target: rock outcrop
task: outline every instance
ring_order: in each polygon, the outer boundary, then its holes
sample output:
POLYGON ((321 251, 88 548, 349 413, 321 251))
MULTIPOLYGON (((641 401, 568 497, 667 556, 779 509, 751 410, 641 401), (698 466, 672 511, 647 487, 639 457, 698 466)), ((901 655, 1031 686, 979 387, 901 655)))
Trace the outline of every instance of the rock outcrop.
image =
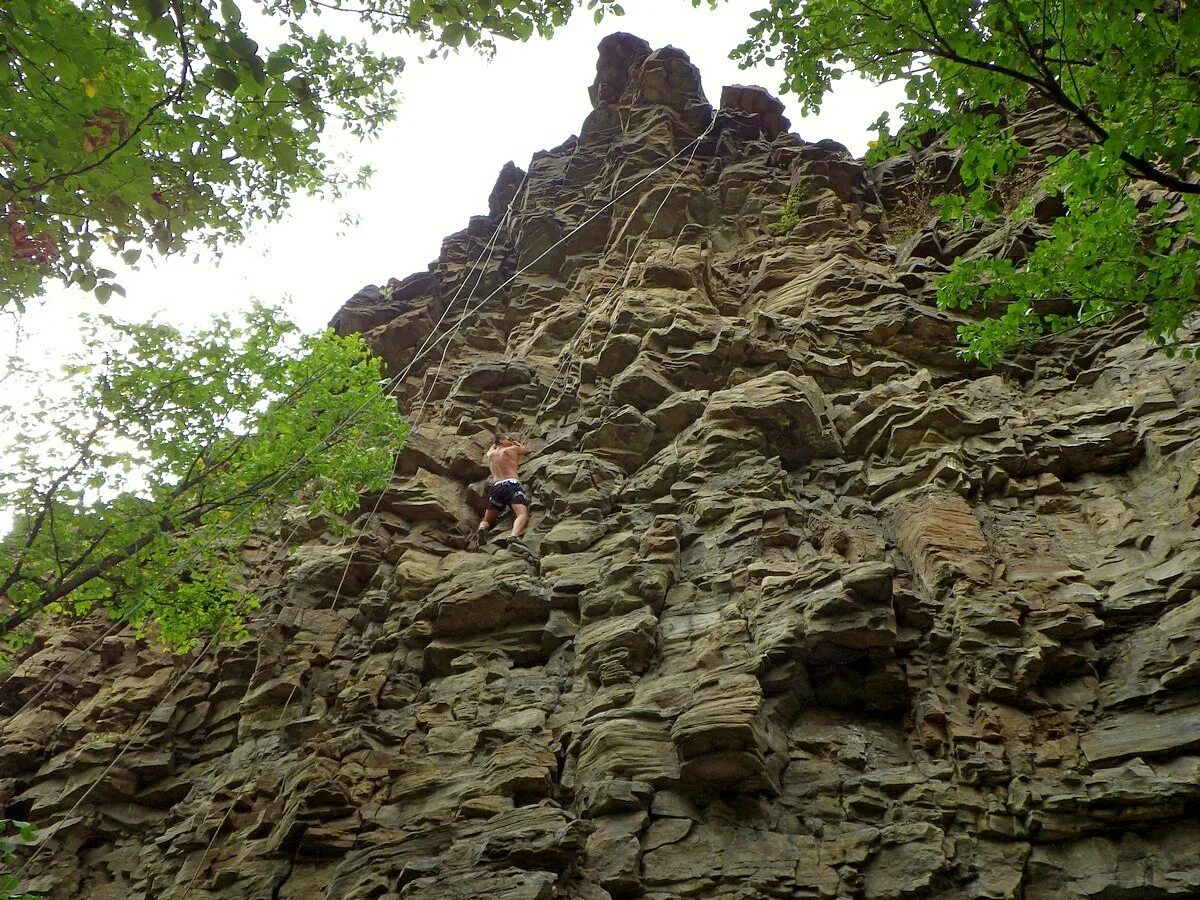
MULTIPOLYGON (((713 109, 685 53, 615 34, 602 42, 591 111, 578 137, 502 172, 485 214, 448 239, 429 271, 360 291, 334 319, 342 331, 361 330, 387 364, 417 425, 388 494, 366 500, 347 538, 298 517, 251 555, 263 602, 247 639, 180 660, 93 625, 42 637, 0 687, 0 799, 8 816, 40 823, 43 848, 25 871, 28 889, 56 898, 812 898, 1040 900, 1162 900, 1200 895, 1200 369, 1155 352, 1129 324, 1053 340, 989 373, 956 356, 957 315, 935 308, 932 278, 964 254, 1025 254, 1040 232, 1003 223, 963 233, 936 224, 927 198, 955 186, 956 156, 940 142, 871 168, 832 142, 808 143, 790 133, 779 102, 758 87, 727 87, 713 109), (479 456, 495 431, 515 431, 535 447, 524 477, 536 499, 526 547, 470 546, 485 476, 479 456), (786 235, 772 230, 790 193, 799 221, 786 235)), ((1013 120, 1035 163, 1075 139, 1047 109, 1032 108, 1013 120)))

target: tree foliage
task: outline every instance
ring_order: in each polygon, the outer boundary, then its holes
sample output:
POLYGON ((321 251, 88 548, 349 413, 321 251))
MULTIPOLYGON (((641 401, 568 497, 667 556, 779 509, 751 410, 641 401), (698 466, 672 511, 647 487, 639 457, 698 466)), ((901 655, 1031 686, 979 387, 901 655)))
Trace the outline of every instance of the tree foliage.
POLYGON ((383 490, 407 431, 394 400, 382 390, 380 365, 358 336, 303 336, 275 309, 256 305, 241 321, 223 317, 192 335, 160 323, 130 324, 102 316, 86 332, 86 349, 64 367, 64 378, 53 382, 25 366, 17 372, 44 386, 34 401, 0 408, 12 439, 0 452, 8 476, 0 487, 0 507, 16 514, 14 528, 0 543, 0 634, 19 645, 24 623, 37 614, 81 616, 100 606, 173 648, 187 648, 202 629, 232 634, 254 602, 242 580, 242 549, 255 531, 277 525, 283 505, 300 497, 311 516, 332 516, 355 508, 360 491, 383 490))
MULTIPOLYGON (((943 217, 971 224, 999 214, 998 180, 1019 167, 1026 153, 1012 127, 1011 116, 1034 102, 1054 104, 1088 139, 1049 164, 1044 188, 1061 196, 1066 210, 1020 268, 1005 260, 962 261, 939 284, 939 304, 962 309, 983 300, 1007 303, 1005 314, 962 329, 967 355, 990 365, 1006 353, 1049 333, 1109 320, 1135 306, 1146 313, 1149 333, 1170 349, 1182 321, 1197 302, 1197 213, 1200 208, 1200 6, 1181 0, 786 0, 775 0, 755 15, 749 39, 734 52, 742 62, 782 65, 786 90, 795 91, 806 111, 816 111, 836 80, 852 71, 879 82, 904 81, 903 128, 894 136, 881 118, 882 139, 875 156, 902 149, 933 128, 942 131, 962 150, 959 169, 964 191, 941 201, 943 217)), ((1017 217, 1033 218, 1030 203, 1016 208, 1017 217)))
MULTIPOLYGON (((38 837, 37 829, 31 823, 0 818, 0 867, 10 869, 16 858, 16 851, 19 846, 35 842, 38 837)), ((0 900, 39 900, 39 898, 20 890, 18 878, 0 869, 0 900)))
MULTIPOLYGON (((394 115, 394 82, 404 60, 386 47, 389 34, 427 42, 429 56, 465 45, 490 53, 498 39, 524 40, 535 34, 548 35, 566 20, 578 0, 92 0, 4 0, 0 10, 0 306, 37 295, 51 278, 80 285, 103 301, 123 293, 106 249, 119 253, 117 267, 136 264, 143 251, 177 252, 197 243, 214 248, 242 237, 252 224, 280 216, 296 192, 340 192, 369 175, 325 153, 320 136, 333 122, 359 138, 372 136, 394 115)), ((609 0, 591 0, 599 14, 617 5, 609 0)))

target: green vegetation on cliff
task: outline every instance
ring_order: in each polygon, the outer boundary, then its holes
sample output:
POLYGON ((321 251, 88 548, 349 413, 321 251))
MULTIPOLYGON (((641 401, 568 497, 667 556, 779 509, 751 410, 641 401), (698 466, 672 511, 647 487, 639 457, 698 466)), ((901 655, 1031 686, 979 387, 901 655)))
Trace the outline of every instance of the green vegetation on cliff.
POLYGON ((83 353, 63 367, 63 380, 45 381, 43 374, 18 361, 8 378, 45 383, 34 402, 0 406, 11 440, 0 451, 7 477, 0 485, 0 508, 14 515, 15 526, 0 544, 0 634, 18 646, 28 632, 20 627, 37 614, 80 616, 100 606, 170 647, 187 648, 202 630, 226 635, 238 632, 243 614, 253 608, 252 585, 243 584, 241 553, 257 530, 275 530, 285 504, 302 500, 310 517, 331 516, 356 508, 360 491, 381 491, 391 477, 394 455, 403 445, 408 429, 381 381, 380 364, 358 336, 302 336, 278 310, 257 305, 239 321, 223 317, 191 335, 158 323, 130 324, 103 317, 92 323, 83 353))
MULTIPOLYGON (((507 0, 497 3, 404 0, 88 0, 6 0, 0 8, 0 307, 38 295, 49 280, 76 283, 102 300, 124 293, 111 266, 134 265, 146 248, 169 254, 200 244, 217 250, 256 223, 279 217, 297 193, 324 191, 335 195, 369 175, 328 154, 320 136, 332 122, 358 137, 370 137, 394 115, 396 78, 405 61, 387 49, 386 34, 426 41, 431 56, 466 44, 488 53, 496 40, 548 35, 568 18, 576 0, 507 0), (107 260, 106 246, 121 253, 119 264, 107 260), (338 35, 341 29, 373 37, 356 39, 338 35)), ((615 6, 610 0, 593 0, 598 11, 615 6)))
MULTIPOLYGON (((1145 312, 1149 334, 1171 350, 1183 317, 1197 302, 1197 213, 1200 209, 1200 76, 1200 7, 1175 0, 870 0, 771 0, 734 56, 746 63, 781 64, 787 89, 797 93, 805 111, 816 111, 836 80, 851 71, 879 82, 903 80, 908 99, 902 106, 903 129, 893 137, 884 118, 876 156, 902 149, 937 129, 963 149, 959 169, 964 194, 942 200, 943 216, 964 225, 998 215, 1005 187, 1000 180, 1017 170, 1025 153, 1008 124, 1008 115, 1036 102, 1056 106, 1080 137, 1078 149, 1066 147, 1047 172, 1042 188, 1061 199, 1063 210, 1023 264, 991 258, 960 262, 938 286, 941 305, 961 309, 983 300, 1008 305, 1004 314, 961 329, 967 354, 986 364, 1049 333, 1113 319, 1134 307, 1145 312)), ((1033 219, 1032 203, 1016 208, 1018 218, 1033 219)))
MULTIPOLYGON (((11 868, 16 858, 16 850, 21 843, 33 842, 37 836, 36 829, 29 823, 0 818, 0 864, 7 868, 11 868)), ((16 876, 0 872, 0 900, 38 900, 34 896, 19 890, 19 884, 16 876)))

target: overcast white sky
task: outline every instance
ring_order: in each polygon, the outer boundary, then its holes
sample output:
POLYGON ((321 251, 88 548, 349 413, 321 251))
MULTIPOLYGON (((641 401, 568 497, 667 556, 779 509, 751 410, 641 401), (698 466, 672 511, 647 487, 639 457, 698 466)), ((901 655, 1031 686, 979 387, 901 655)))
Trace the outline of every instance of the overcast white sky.
MULTIPOLYGON (((271 303, 290 295, 295 318, 306 328, 320 328, 359 287, 424 269, 437 255, 442 237, 463 227, 471 215, 486 212, 486 198, 502 165, 511 159, 524 169, 534 151, 555 146, 576 132, 590 108, 587 89, 594 77, 597 42, 617 29, 640 35, 656 47, 671 44, 686 51, 701 71, 709 101, 718 102, 722 84, 759 83, 776 92, 779 80, 777 69, 739 70, 727 54, 744 36, 750 12, 762 6, 761 0, 730 0, 715 11, 694 8, 685 0, 639 0, 628 4, 628 14, 596 25, 585 10, 551 40, 502 45, 491 62, 469 53, 408 68, 400 80, 402 102, 398 117, 375 142, 350 144, 356 162, 370 164, 378 172, 369 190, 353 193, 340 202, 298 198, 286 220, 263 228, 244 245, 229 249, 219 265, 182 256, 119 275, 129 298, 115 298, 106 311, 133 319, 161 309, 165 318, 182 324, 199 323, 214 313, 241 307, 254 297, 271 303), (338 221, 348 211, 359 217, 358 225, 345 229, 338 221)), ((865 151, 868 124, 899 98, 899 91, 844 81, 818 118, 803 120, 789 107, 794 129, 807 140, 834 137, 859 154, 865 151)), ((93 299, 74 290, 54 290, 42 306, 23 317, 24 347, 43 344, 52 358, 69 348, 79 312, 101 309, 93 299)))

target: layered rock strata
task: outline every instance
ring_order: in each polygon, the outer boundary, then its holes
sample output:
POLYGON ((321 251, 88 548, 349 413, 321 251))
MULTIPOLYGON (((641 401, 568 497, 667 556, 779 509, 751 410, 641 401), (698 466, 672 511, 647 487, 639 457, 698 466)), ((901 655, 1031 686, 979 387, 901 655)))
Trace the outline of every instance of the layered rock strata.
MULTIPOLYGON (((249 639, 179 660, 118 633, 88 650, 101 625, 44 636, 1 686, 0 798, 7 816, 40 822, 45 848, 28 868, 29 888, 55 898, 782 898, 1136 900, 1200 897, 1200 378, 1197 367, 1154 352, 1130 324, 1054 340, 990 373, 956 356, 956 316, 935 308, 932 278, 964 254, 1025 255, 1057 212, 1053 198, 1039 198, 1040 223, 954 232, 936 224, 927 199, 955 185, 956 157, 941 142, 870 168, 830 141, 809 143, 790 133, 780 103, 760 88, 728 87, 714 110, 686 54, 616 34, 602 42, 590 113, 578 137, 502 173, 484 214, 447 240, 430 270, 358 293, 336 317, 338 329, 362 332, 398 376, 400 399, 419 421, 386 495, 366 500, 348 538, 296 517, 249 555, 264 588, 249 639), (516 432, 536 449, 526 466, 535 512, 526 546, 470 545, 486 472, 479 460, 494 431, 516 432), (799 223, 784 235, 774 228, 789 194, 799 223)), ((1035 162, 1074 141, 1049 110, 1033 108, 1014 121, 1035 162)))

